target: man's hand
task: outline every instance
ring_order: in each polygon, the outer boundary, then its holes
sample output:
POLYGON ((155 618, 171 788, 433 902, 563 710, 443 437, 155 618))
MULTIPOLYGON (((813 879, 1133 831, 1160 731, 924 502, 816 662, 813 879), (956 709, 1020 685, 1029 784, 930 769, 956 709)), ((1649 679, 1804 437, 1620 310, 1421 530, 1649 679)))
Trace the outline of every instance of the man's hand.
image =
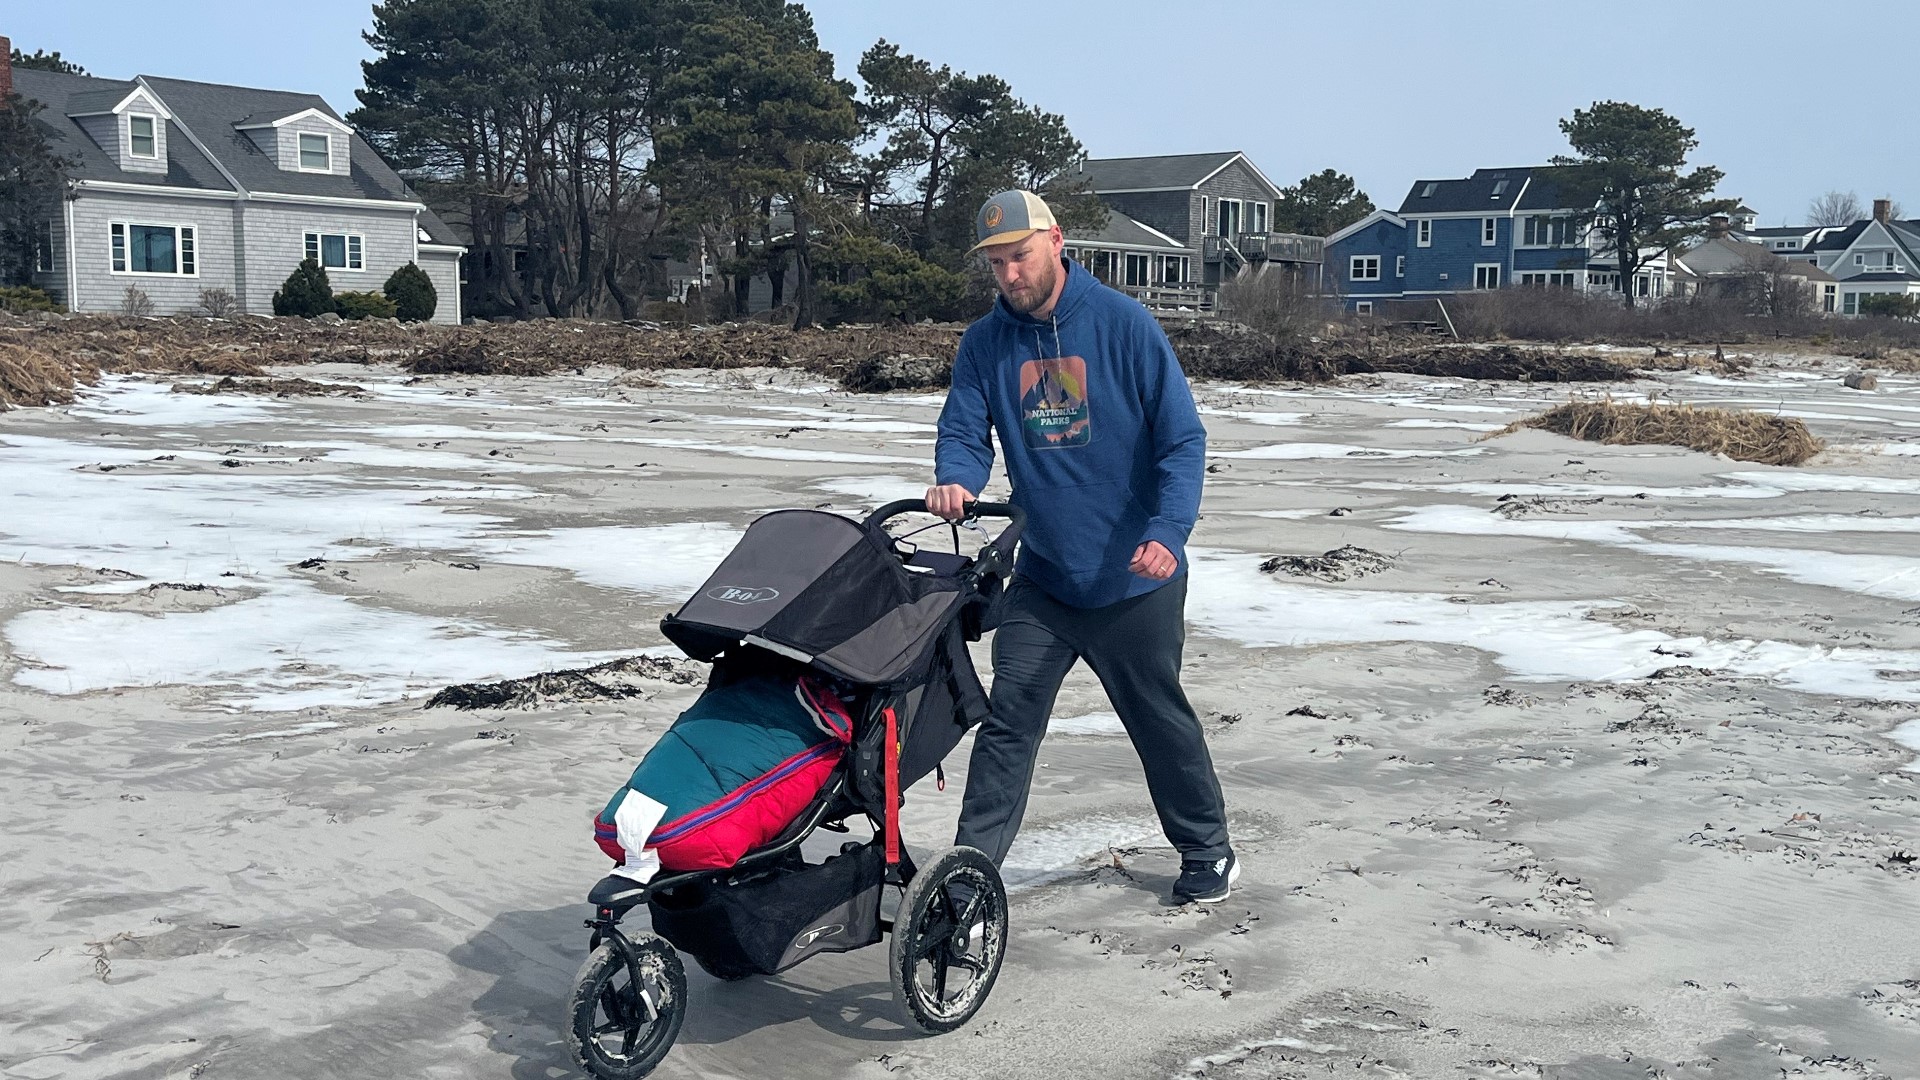
POLYGON ((924 498, 930 512, 947 519, 957 521, 964 517, 966 504, 975 501, 975 495, 960 485, 949 484, 931 487, 927 491, 924 498))
POLYGON ((1168 580, 1178 568, 1178 560, 1166 547, 1157 541, 1150 541, 1138 546, 1128 569, 1135 574, 1155 580, 1168 580))

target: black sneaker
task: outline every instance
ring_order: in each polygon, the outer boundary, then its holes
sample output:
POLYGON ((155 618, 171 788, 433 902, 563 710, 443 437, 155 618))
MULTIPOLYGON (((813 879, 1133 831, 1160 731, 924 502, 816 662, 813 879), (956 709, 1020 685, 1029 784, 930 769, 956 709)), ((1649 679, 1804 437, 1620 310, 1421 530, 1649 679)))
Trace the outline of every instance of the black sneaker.
POLYGON ((1240 867, 1236 857, 1230 852, 1227 856, 1215 860, 1195 859, 1183 860, 1181 873, 1173 888, 1173 897, 1176 904, 1218 902, 1226 899, 1239 875, 1240 867))

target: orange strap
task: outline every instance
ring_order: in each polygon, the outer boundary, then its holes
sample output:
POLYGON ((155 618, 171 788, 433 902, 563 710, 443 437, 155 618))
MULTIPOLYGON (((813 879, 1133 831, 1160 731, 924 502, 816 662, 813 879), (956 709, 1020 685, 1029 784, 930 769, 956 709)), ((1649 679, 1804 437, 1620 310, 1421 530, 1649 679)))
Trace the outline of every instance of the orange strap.
POLYGON ((899 751, 896 716, 893 708, 886 708, 884 712, 886 727, 884 758, 884 784, 886 804, 884 826, 886 864, 890 866, 898 865, 900 861, 899 814, 899 787, 898 764, 899 751))

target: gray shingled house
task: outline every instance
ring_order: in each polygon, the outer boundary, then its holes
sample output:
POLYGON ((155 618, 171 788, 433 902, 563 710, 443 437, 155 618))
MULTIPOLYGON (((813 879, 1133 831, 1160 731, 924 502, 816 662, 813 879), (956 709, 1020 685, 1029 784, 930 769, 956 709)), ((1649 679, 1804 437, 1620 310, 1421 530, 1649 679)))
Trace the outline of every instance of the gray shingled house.
POLYGON ((378 291, 395 269, 413 261, 431 276, 439 299, 434 322, 460 321, 460 246, 454 236, 377 154, 318 96, 142 76, 126 81, 21 69, 8 71, 15 93, 46 106, 38 116, 55 151, 77 163, 68 173, 73 197, 48 226, 36 258, 35 283, 76 312, 119 312, 130 285, 148 297, 159 314, 193 311, 205 290, 227 290, 247 312, 271 314, 271 296, 305 257, 323 263, 335 290, 378 291))
POLYGON ((1132 295, 1156 311, 1212 310, 1220 284, 1241 275, 1282 267, 1319 277, 1322 238, 1269 231, 1280 190, 1239 151, 1087 160, 1070 179, 1084 180, 1111 212, 1102 229, 1072 232, 1066 241, 1071 253, 1101 280, 1132 295))

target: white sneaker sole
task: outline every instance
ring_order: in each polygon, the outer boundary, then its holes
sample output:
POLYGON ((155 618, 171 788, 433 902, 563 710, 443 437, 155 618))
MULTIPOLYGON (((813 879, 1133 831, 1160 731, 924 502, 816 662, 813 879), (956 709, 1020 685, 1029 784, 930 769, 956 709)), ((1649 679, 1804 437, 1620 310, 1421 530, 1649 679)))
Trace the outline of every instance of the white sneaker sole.
POLYGON ((1241 864, 1236 856, 1227 874, 1226 888, 1216 895, 1188 897, 1182 902, 1191 903, 1215 903, 1223 901, 1230 895, 1233 886, 1240 874, 1241 864))

